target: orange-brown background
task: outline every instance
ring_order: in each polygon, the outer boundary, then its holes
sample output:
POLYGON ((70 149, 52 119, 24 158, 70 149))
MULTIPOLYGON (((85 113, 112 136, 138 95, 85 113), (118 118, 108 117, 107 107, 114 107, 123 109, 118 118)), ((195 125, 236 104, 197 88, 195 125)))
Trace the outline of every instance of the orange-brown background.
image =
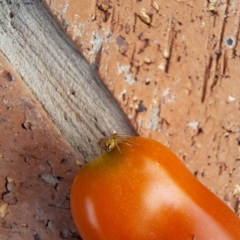
MULTIPOLYGON (((129 118, 139 134, 156 139, 168 146, 180 157, 195 176, 239 214, 238 206, 239 202, 240 158, 239 150, 240 140, 240 120, 239 105, 240 101, 239 66, 240 49, 238 43, 238 37, 240 13, 237 4, 221 1, 138 1, 102 1, 46 0, 47 5, 58 21, 95 69, 129 118)), ((0 230, 1 239, 34 239, 62 239, 79 239, 72 221, 68 203, 69 186, 81 162, 74 151, 66 144, 47 117, 43 110, 5 59, 1 55, 0 76, 0 94, 1 98, 0 117, 1 136, 0 145, 0 161, 4 162, 5 169, 0 169, 0 187, 2 195, 0 202, 0 216, 3 220, 0 230), (42 195, 42 201, 48 202, 46 209, 31 209, 31 201, 34 201, 34 195, 26 194, 27 190, 16 198, 12 189, 29 189, 33 184, 37 195, 42 195), (25 169, 37 170, 43 173, 51 170, 53 162, 59 164, 54 170, 53 177, 39 174, 41 185, 33 176, 30 180, 24 177, 25 169), (14 171, 13 166, 16 153, 22 155, 18 171, 14 171), (18 205, 19 201, 25 203, 29 208, 24 215, 18 205), (59 214, 59 221, 52 221, 51 214, 59 214), (57 198, 60 205, 51 204, 57 198), (5 206, 5 202, 9 204, 6 216, 5 206), (42 229, 37 228, 40 221, 42 229), (34 217, 40 214, 40 220, 34 217)))

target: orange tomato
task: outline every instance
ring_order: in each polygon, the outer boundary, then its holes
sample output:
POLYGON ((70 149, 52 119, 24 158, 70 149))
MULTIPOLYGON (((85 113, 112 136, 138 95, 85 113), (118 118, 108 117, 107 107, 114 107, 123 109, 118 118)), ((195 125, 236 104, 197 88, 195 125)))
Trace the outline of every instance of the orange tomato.
POLYGON ((208 240, 240 240, 240 221, 233 211, 198 181, 177 157, 167 148, 158 142, 153 140, 141 137, 129 137, 126 143, 119 141, 117 147, 86 164, 78 173, 73 183, 71 191, 71 209, 73 218, 81 237, 85 240, 208 240))

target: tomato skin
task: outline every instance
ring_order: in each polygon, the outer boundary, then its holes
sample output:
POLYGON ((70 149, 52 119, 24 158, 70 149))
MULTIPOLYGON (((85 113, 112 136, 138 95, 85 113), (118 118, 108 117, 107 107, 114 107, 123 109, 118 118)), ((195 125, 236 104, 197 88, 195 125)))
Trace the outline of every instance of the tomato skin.
POLYGON ((120 144, 122 154, 116 149, 93 160, 81 169, 74 180, 71 191, 71 209, 73 218, 81 237, 85 240, 195 240, 240 240, 240 221, 233 211, 198 181, 177 157, 168 149, 157 141, 141 137, 130 137, 129 142, 138 143, 131 146, 120 144))

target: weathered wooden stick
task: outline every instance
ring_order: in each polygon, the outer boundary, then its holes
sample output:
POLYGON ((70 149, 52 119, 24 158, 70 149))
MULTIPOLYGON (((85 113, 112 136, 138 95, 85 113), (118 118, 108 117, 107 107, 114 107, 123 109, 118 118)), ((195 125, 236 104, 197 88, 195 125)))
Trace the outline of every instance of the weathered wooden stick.
POLYGON ((50 117, 66 139, 74 149, 78 151, 85 161, 89 161, 99 153, 97 146, 97 139, 114 132, 132 135, 137 135, 115 100, 95 73, 94 71, 54 19, 42 1, 11 0, 0 2, 0 49, 8 59, 12 65, 47 111, 50 117))

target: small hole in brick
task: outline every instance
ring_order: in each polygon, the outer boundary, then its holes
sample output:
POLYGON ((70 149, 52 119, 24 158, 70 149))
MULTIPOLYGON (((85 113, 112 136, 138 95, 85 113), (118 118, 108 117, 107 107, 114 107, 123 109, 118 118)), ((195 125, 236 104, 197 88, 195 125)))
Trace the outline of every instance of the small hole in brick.
POLYGON ((232 37, 228 37, 225 42, 228 47, 233 47, 235 45, 235 41, 232 37))

